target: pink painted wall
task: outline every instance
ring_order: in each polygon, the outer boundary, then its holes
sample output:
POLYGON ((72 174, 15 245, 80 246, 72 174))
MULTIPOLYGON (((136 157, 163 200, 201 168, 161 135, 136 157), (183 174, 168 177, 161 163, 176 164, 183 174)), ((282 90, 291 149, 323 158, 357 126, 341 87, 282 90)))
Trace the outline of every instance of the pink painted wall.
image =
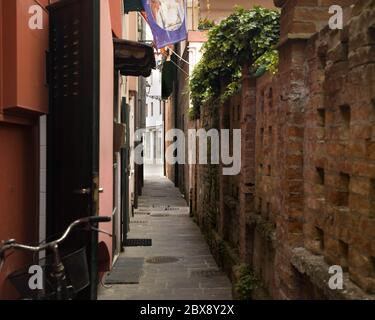
MULTIPOLYGON (((129 16, 129 21, 127 39, 133 41, 138 41, 138 30, 137 32, 138 26, 138 13, 136 12, 130 12, 128 16, 129 16)), ((128 77, 128 82, 129 90, 132 91, 138 91, 138 78, 136 77, 128 77)))
MULTIPOLYGON (((100 25, 101 32, 100 67, 100 162, 99 183, 100 187, 104 188, 104 193, 100 194, 99 205, 99 215, 112 216, 113 206, 113 126, 114 118, 113 105, 114 85, 113 81, 114 75, 114 54, 110 11, 109 0, 101 0, 100 3, 101 20, 100 25)), ((106 235, 100 234, 100 240, 105 242, 112 257, 112 238, 106 235)), ((101 225, 102 228, 111 233, 112 233, 112 223, 106 223, 101 225)))

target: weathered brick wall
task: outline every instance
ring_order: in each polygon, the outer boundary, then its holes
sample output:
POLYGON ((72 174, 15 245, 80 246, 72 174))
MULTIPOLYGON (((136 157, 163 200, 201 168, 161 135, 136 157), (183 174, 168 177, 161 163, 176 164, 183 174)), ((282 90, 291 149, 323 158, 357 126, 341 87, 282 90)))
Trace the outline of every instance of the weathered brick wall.
POLYGON ((333 31, 325 28, 308 40, 291 38, 280 49, 280 71, 273 79, 265 77, 257 81, 256 164, 257 179, 255 187, 257 220, 254 229, 252 266, 262 277, 273 297, 280 298, 364 298, 369 293, 374 293, 375 268, 374 263, 374 233, 373 204, 374 180, 373 133, 375 108, 374 103, 374 37, 375 8, 370 1, 362 1, 371 5, 363 6, 343 31, 333 31), (330 265, 340 265, 346 270, 345 279, 346 293, 332 291, 327 287, 328 269, 330 265), (274 242, 270 241, 265 249, 265 234, 258 233, 256 226, 266 221, 269 226, 276 225, 274 242))
MULTIPOLYGON (((208 157, 208 165, 200 164, 195 166, 196 173, 195 178, 195 187, 196 207, 194 214, 197 219, 199 224, 209 239, 211 238, 211 232, 218 232, 219 214, 220 210, 219 173, 219 165, 210 164, 210 160, 208 157)), ((209 104, 205 105, 207 106, 203 106, 200 120, 195 121, 197 129, 204 129, 208 131, 209 129, 218 127, 218 115, 216 111, 217 117, 213 116, 212 108, 217 108, 209 104)), ((197 162, 199 158, 199 149, 197 143, 197 162)))
MULTIPOLYGON (((195 202, 198 220, 208 237, 210 245, 231 276, 233 264, 243 262, 249 264, 260 278, 271 297, 283 299, 340 298, 375 298, 375 70, 375 0, 360 0, 353 9, 347 6, 357 1, 277 1, 282 7, 282 40, 279 48, 280 56, 279 72, 274 76, 266 75, 254 81, 244 73, 242 92, 220 108, 220 128, 242 128, 242 171, 238 177, 224 177, 217 171, 218 184, 213 175, 216 173, 208 166, 197 166, 195 202), (326 28, 329 16, 327 7, 332 4, 344 5, 346 14, 346 28, 340 32, 326 28), (330 265, 341 265, 345 271, 344 280, 345 291, 330 290, 327 284, 330 277, 328 270, 330 265), (212 208, 218 209, 216 224, 206 223, 212 208), (214 196, 212 182, 220 187, 219 197, 214 196), (223 246, 229 260, 223 261, 223 246)), ((212 113, 202 115, 198 127, 209 127, 212 113)))
MULTIPOLYGON (((226 176, 222 175, 223 166, 210 164, 206 165, 195 165, 193 170, 192 203, 193 211, 198 223, 206 236, 208 242, 217 260, 228 273, 231 276, 232 267, 237 263, 241 240, 239 230, 241 210, 240 200, 241 189, 241 176, 226 176)), ((239 129, 241 125, 241 111, 242 99, 241 95, 236 95, 223 104, 219 105, 209 103, 201 108, 201 118, 194 122, 197 129, 203 128, 207 131, 213 128, 222 129, 239 129)), ((199 151, 197 157, 199 157, 199 151)))
POLYGON ((273 86, 271 75, 266 75, 257 81, 256 86, 256 134, 255 169, 255 205, 250 225, 253 236, 253 252, 250 263, 253 268, 261 277, 270 294, 273 295, 272 291, 275 286, 274 270, 275 264, 275 241, 276 219, 280 213, 281 205, 281 178, 282 164, 279 160, 279 149, 282 144, 277 139, 283 138, 278 123, 279 118, 278 107, 275 103, 278 92, 275 92, 277 86, 273 86))
POLYGON ((306 199, 305 204, 305 247, 313 253, 323 255, 326 263, 330 265, 341 265, 349 274, 350 279, 367 292, 375 294, 375 227, 373 198, 375 189, 374 125, 375 113, 375 66, 375 6, 362 10, 343 31, 333 31, 325 29, 309 41, 306 53, 307 75, 309 92, 308 107, 306 111, 306 124, 304 152, 304 170, 306 199))
MULTIPOLYGON (((241 236, 239 225, 242 223, 240 222, 241 216, 241 201, 240 197, 241 193, 241 176, 224 176, 222 173, 223 167, 221 167, 219 172, 220 178, 220 197, 221 203, 219 231, 222 240, 226 241, 230 247, 234 248, 236 251, 240 249, 240 244, 243 243, 241 236)), ((242 98, 240 94, 232 97, 229 101, 220 107, 220 129, 229 129, 231 133, 230 138, 230 153, 233 149, 233 130, 240 129, 241 123, 241 112, 242 98)))

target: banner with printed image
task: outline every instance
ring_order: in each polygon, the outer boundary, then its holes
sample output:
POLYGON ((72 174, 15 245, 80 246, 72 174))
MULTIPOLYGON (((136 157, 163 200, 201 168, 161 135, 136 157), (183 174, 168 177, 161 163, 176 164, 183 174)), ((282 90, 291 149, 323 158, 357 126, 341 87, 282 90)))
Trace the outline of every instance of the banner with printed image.
POLYGON ((177 43, 186 39, 187 38, 186 17, 186 0, 142 0, 143 5, 147 16, 147 20, 153 33, 155 45, 159 49, 171 44, 177 43))

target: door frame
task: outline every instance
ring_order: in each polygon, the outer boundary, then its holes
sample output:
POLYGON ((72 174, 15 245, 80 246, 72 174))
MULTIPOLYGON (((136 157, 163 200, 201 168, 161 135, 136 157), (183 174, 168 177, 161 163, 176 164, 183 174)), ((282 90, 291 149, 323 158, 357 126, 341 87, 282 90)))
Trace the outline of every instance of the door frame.
MULTIPOLYGON (((91 155, 88 156, 89 159, 87 165, 92 170, 91 181, 91 192, 89 196, 90 210, 89 215, 96 216, 99 214, 99 167, 100 145, 100 48, 100 0, 91 0, 90 12, 92 23, 92 50, 91 54, 92 60, 92 81, 91 86, 92 90, 90 100, 92 105, 91 118, 92 123, 90 137, 92 137, 91 144, 91 155)), ((55 236, 56 224, 58 217, 53 213, 55 204, 53 187, 55 183, 56 176, 54 159, 56 155, 51 147, 47 147, 47 237, 55 236)), ((86 246, 89 259, 88 263, 90 275, 90 286, 79 298, 97 300, 98 278, 98 233, 92 232, 87 238, 86 246)), ((54 124, 55 118, 53 115, 53 106, 54 104, 50 86, 49 106, 50 110, 47 120, 47 146, 54 145, 54 124)), ((63 2, 56 2, 47 7, 50 12, 61 6, 67 5, 78 0, 67 0, 63 2)), ((48 70, 52 70, 52 60, 48 62, 48 70)), ((49 84, 51 84, 51 74, 49 74, 49 84)), ((50 44, 53 40, 50 32, 50 44)))

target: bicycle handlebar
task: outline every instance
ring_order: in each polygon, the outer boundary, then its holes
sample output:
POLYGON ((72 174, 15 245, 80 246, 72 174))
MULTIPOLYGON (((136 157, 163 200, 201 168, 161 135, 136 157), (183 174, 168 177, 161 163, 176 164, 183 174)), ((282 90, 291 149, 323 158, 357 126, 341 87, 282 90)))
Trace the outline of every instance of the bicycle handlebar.
POLYGON ((41 246, 31 246, 19 244, 14 240, 9 240, 0 245, 0 269, 5 259, 4 256, 5 252, 11 249, 23 250, 33 252, 39 252, 44 250, 55 246, 59 244, 65 240, 73 229, 79 225, 86 224, 92 224, 106 222, 110 222, 112 217, 100 216, 95 216, 91 217, 82 218, 71 223, 62 236, 58 239, 54 241, 45 244, 41 246))
POLYGON ((96 223, 109 222, 111 221, 111 217, 105 216, 92 216, 94 217, 89 217, 88 219, 90 223, 96 223))

